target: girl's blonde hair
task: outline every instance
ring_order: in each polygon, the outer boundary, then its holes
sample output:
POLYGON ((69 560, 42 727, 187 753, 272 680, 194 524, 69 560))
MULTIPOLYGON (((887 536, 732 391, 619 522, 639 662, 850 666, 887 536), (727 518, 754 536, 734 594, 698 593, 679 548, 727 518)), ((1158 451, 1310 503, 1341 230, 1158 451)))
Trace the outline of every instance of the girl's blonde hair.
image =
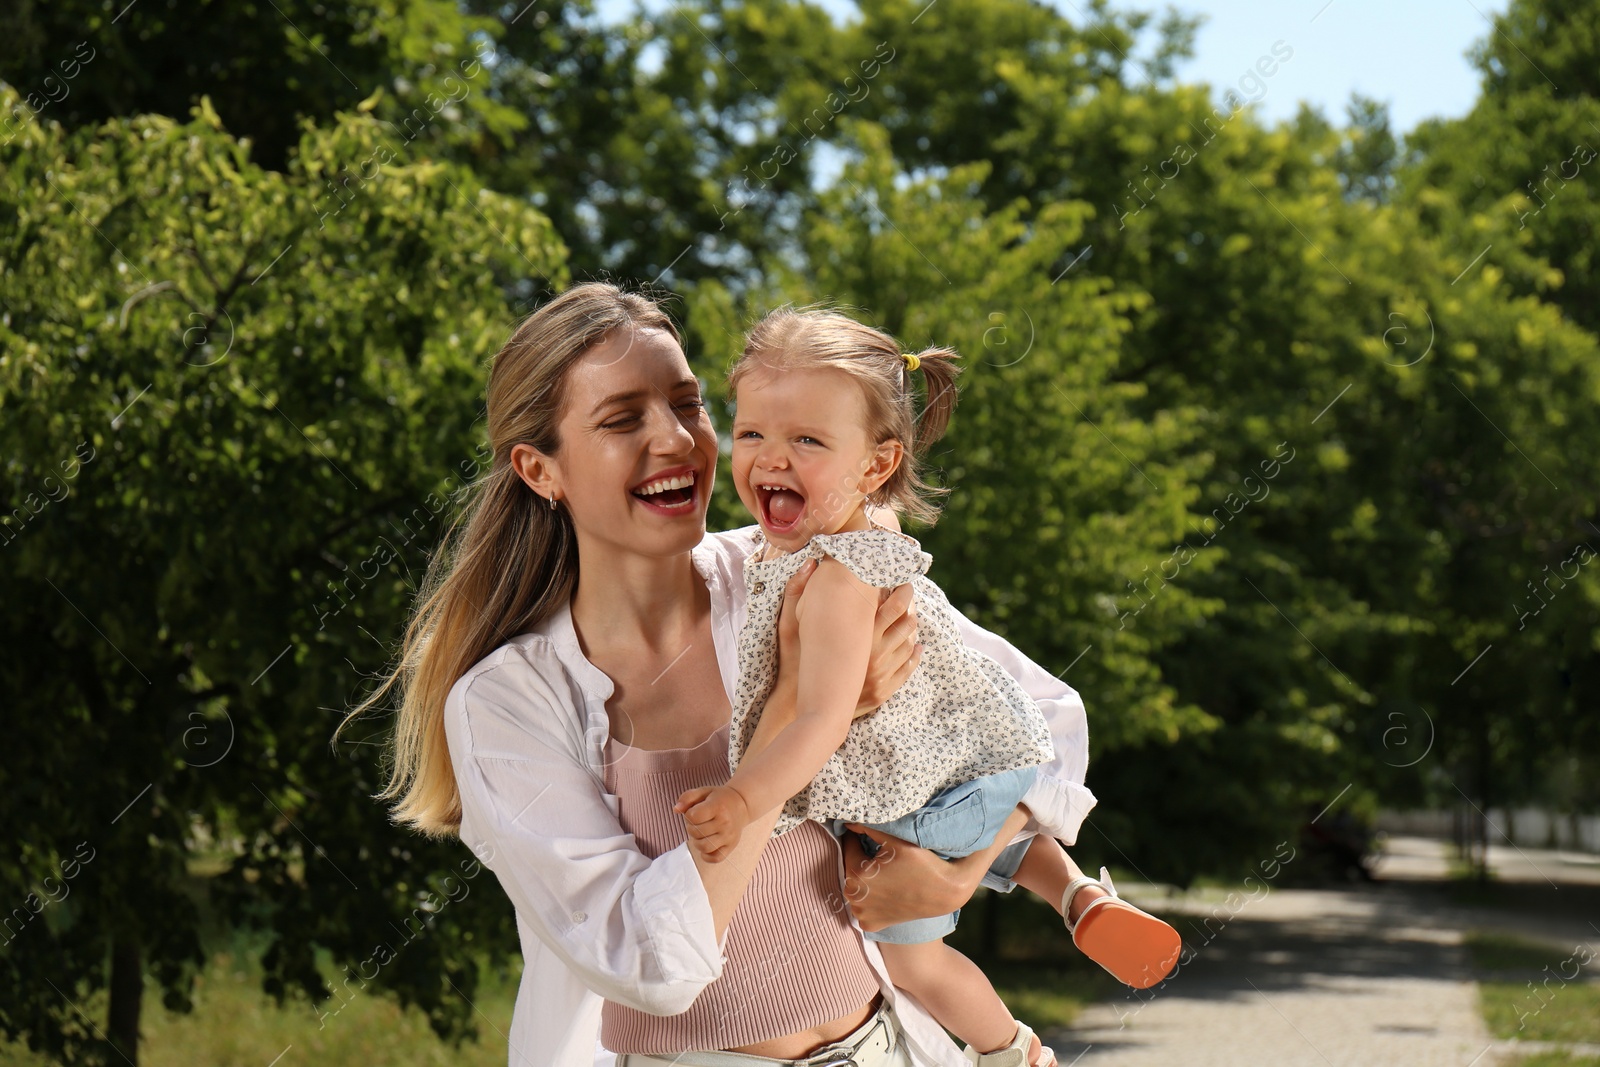
POLYGON ((740 380, 758 366, 782 370, 825 367, 841 370, 856 379, 866 400, 868 433, 876 445, 897 439, 905 449, 902 461, 890 478, 866 499, 873 505, 893 508, 899 514, 931 525, 939 515, 936 499, 949 491, 923 481, 921 460, 927 449, 945 433, 958 398, 955 381, 960 372, 957 353, 947 348, 927 348, 913 355, 927 386, 921 413, 916 413, 915 372, 894 337, 831 310, 783 308, 768 314, 748 332, 742 352, 728 373, 728 391, 735 393, 740 380))
POLYGON ((351 711, 338 729, 400 689, 389 780, 379 799, 395 801, 391 817, 432 837, 458 834, 461 817, 460 797, 446 741, 443 709, 451 688, 473 665, 509 638, 536 627, 570 598, 578 577, 576 537, 565 506, 552 507, 521 480, 509 462, 512 446, 523 442, 548 455, 559 454, 557 427, 563 411, 568 370, 582 355, 620 329, 659 329, 679 340, 675 326, 655 300, 602 282, 577 285, 524 319, 493 360, 487 391, 487 433, 493 456, 491 470, 468 488, 466 501, 435 554, 406 631, 398 663, 369 697, 351 711))

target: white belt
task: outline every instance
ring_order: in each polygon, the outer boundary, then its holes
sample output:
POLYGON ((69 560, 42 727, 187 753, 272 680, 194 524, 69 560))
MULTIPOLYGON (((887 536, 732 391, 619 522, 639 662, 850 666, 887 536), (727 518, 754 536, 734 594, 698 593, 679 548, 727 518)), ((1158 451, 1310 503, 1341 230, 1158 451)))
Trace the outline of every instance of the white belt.
POLYGON ((617 1067, 886 1067, 898 1042, 898 1029, 888 1007, 885 1003, 880 1006, 870 1019, 854 1032, 800 1059, 782 1059, 730 1051, 695 1051, 672 1054, 621 1053, 616 1056, 617 1067))

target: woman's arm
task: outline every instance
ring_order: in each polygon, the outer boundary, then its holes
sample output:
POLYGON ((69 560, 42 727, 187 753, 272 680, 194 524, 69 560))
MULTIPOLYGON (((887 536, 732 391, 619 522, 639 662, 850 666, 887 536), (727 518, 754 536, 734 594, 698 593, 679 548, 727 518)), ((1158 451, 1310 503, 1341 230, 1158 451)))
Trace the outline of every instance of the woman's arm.
MULTIPOLYGON (((459 681, 448 697, 444 720, 462 808, 461 839, 497 877, 523 922, 588 988, 609 1000, 657 1015, 681 1014, 722 971, 722 939, 781 808, 762 818, 767 823, 724 864, 698 864, 686 843, 650 859, 620 823, 617 810, 589 762, 588 750, 604 741, 583 728, 584 717, 563 677, 542 675, 533 652, 509 646, 459 681)), ((793 714, 799 659, 795 604, 812 567, 808 564, 789 582, 779 623, 780 653, 778 680, 751 746, 764 748, 793 714)), ((870 675, 880 691, 864 698, 873 708, 903 683, 918 659, 906 642, 903 600, 890 599, 879 611, 870 675)))
POLYGON ((606 999, 656 1015, 684 1012, 723 969, 714 916, 686 844, 650 859, 623 827, 586 750, 604 741, 583 731, 583 712, 560 677, 547 679, 514 648, 488 669, 471 673, 452 690, 446 707, 446 729, 462 807, 461 840, 496 874, 522 922, 586 986, 606 999))
MULTIPOLYGON (((722 939, 771 827, 736 861, 703 872, 686 842, 651 859, 640 851, 635 837, 621 826, 616 802, 591 764, 594 749, 605 743, 601 726, 585 730, 585 708, 575 702, 563 672, 547 650, 507 646, 455 684, 447 700, 444 720, 462 808, 461 840, 494 872, 523 921, 583 984, 606 999, 658 1016, 682 1013, 722 971, 722 939)), ((787 589, 779 640, 788 640, 790 671, 784 671, 780 643, 779 706, 767 738, 792 714, 795 666, 793 600, 806 583, 803 572, 787 589)))
MULTIPOLYGON (((951 607, 964 644, 990 658, 1017 681, 1038 706, 1048 722, 1055 754, 1051 761, 1040 765, 1035 783, 1024 798, 1034 822, 1029 826, 1042 829, 1068 845, 1075 843, 1080 826, 1097 802, 1085 783, 1088 760, 1088 730, 1084 702, 1077 691, 1018 650, 1005 639, 977 625, 951 607)), ((982 872, 973 878, 974 889, 982 872)))

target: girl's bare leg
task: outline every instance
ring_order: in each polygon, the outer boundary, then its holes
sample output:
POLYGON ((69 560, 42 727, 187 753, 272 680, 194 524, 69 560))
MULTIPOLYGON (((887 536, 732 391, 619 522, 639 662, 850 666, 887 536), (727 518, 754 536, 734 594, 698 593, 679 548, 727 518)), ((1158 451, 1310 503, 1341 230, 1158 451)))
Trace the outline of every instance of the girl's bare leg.
MULTIPOLYGON (((980 1052, 990 1052, 1006 1047, 1018 1033, 1015 1020, 980 968, 960 952, 939 941, 914 944, 879 943, 890 977, 896 986, 913 994, 939 1023, 980 1052)), ((1029 1046, 1028 1062, 1037 1066, 1042 1047, 1036 1035, 1029 1046)))
MULTIPOLYGON (((1063 896, 1069 883, 1083 873, 1055 838, 1041 833, 1032 839, 1013 880, 1049 903, 1060 913, 1063 896)), ((1081 888, 1071 901, 1071 914, 1063 916, 1074 922, 1091 901, 1106 894, 1103 889, 1096 886, 1081 888)))

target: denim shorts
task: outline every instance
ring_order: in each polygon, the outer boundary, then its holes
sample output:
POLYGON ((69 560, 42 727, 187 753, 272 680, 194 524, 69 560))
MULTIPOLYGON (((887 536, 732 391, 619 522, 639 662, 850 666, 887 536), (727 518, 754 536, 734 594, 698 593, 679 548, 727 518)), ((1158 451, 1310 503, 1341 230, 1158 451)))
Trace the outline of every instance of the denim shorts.
MULTIPOLYGON (((961 783, 937 793, 922 807, 889 822, 862 825, 922 847, 948 860, 960 858, 989 847, 1004 822, 1033 783, 1039 767, 1027 766, 961 783)), ((961 909, 947 915, 895 924, 878 931, 863 933, 867 939, 882 942, 912 944, 938 940, 955 930, 961 909)), ((1000 892, 1010 892, 1016 884, 1013 878, 1031 841, 1022 840, 1002 850, 983 877, 981 884, 1000 892)), ((857 835, 867 856, 876 854, 878 845, 864 835, 857 835)), ((828 825, 837 837, 847 832, 843 820, 834 819, 828 825)))

